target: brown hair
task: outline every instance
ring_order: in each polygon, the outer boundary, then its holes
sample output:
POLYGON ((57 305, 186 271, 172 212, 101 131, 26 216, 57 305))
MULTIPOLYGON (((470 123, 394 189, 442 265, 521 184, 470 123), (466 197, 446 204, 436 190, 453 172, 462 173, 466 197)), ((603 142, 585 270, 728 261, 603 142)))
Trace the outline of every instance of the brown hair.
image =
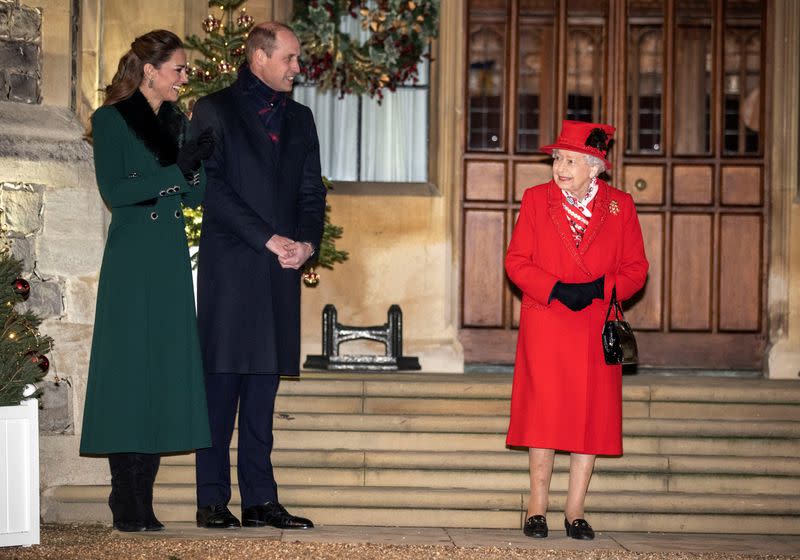
POLYGON ((131 44, 130 50, 122 56, 119 62, 118 69, 109 86, 105 88, 106 97, 103 105, 110 105, 129 97, 134 93, 141 83, 144 77, 144 65, 149 63, 157 68, 171 57, 174 51, 184 46, 178 35, 166 30, 154 30, 136 38, 131 44))
POLYGON ((265 22, 251 29, 245 43, 245 48, 247 61, 251 62, 254 55, 258 49, 263 50, 270 58, 276 47, 276 38, 279 30, 289 31, 287 32, 294 34, 292 28, 287 25, 280 22, 265 22))

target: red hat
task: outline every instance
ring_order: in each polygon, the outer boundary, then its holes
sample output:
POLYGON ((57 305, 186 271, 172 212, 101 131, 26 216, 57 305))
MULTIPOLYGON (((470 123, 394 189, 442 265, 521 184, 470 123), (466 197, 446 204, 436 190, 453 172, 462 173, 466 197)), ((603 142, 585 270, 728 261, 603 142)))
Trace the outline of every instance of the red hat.
POLYGON ((562 149, 582 153, 596 157, 602 160, 607 168, 612 167, 607 158, 610 141, 615 131, 614 127, 610 125, 568 120, 563 120, 561 133, 555 143, 540 148, 540 151, 550 154, 554 149, 562 149))

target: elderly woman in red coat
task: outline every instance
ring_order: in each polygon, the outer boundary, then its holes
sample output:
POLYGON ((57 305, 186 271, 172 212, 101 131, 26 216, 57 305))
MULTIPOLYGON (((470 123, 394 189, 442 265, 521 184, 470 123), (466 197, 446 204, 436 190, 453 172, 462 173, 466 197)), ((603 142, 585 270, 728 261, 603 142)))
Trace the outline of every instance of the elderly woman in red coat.
POLYGON ((545 517, 555 450, 570 452, 569 482, 564 521, 567 535, 577 539, 594 539, 594 532, 584 518, 584 503, 596 456, 622 454, 621 365, 606 365, 600 338, 613 287, 619 300, 627 300, 643 287, 648 269, 640 227, 632 197, 597 178, 608 167, 607 146, 615 129, 609 125, 564 121, 557 143, 540 149, 553 155, 553 180, 526 190, 504 263, 509 277, 522 290, 522 307, 516 356, 507 444, 529 448, 531 494, 523 533, 534 538, 547 537, 548 529, 545 517))

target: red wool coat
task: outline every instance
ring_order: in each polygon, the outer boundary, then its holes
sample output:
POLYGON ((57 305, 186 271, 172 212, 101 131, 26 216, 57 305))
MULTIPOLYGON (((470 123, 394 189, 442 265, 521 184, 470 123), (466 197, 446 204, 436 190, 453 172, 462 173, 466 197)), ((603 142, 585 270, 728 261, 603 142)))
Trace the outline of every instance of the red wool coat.
POLYGON ((505 260, 507 274, 523 293, 511 402, 511 416, 506 443, 511 446, 546 448, 588 454, 617 455, 622 454, 622 422, 621 366, 606 366, 603 356, 601 334, 613 286, 620 301, 630 298, 643 287, 648 269, 640 227, 632 197, 600 180, 591 218, 580 246, 576 248, 562 205, 564 197, 554 181, 526 189, 505 260), (605 296, 579 312, 572 311, 556 300, 547 303, 555 282, 588 282, 604 275, 605 279, 605 296))

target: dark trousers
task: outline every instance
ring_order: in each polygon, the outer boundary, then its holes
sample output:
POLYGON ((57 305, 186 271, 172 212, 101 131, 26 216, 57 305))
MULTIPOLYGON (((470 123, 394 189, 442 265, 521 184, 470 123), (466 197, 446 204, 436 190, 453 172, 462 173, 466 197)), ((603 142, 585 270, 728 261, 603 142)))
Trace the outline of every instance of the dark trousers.
POLYGON ((249 507, 267 502, 278 502, 277 489, 270 457, 273 443, 272 435, 274 403, 280 379, 279 375, 251 374, 210 374, 205 377, 212 442, 212 447, 196 451, 197 507, 229 503, 231 495, 230 460, 229 450, 236 416, 237 404, 239 408, 237 471, 242 507, 249 507))

